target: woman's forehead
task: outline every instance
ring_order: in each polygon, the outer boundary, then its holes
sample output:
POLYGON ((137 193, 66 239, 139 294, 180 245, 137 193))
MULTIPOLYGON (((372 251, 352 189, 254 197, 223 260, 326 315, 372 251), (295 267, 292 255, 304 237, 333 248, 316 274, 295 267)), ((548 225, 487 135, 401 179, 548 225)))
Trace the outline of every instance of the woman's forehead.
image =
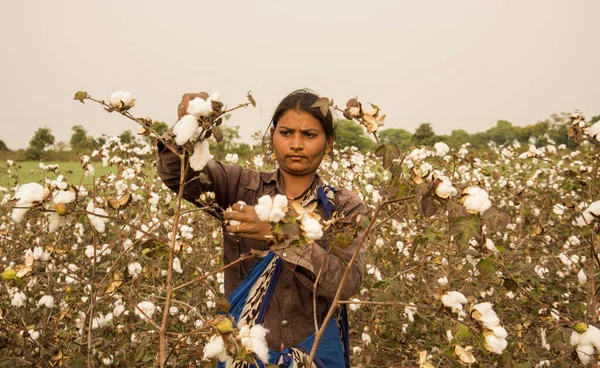
POLYGON ((320 121, 310 114, 304 111, 300 110, 287 110, 282 116, 279 120, 277 126, 292 129, 299 129, 303 130, 314 129, 321 131, 323 131, 322 125, 320 121))

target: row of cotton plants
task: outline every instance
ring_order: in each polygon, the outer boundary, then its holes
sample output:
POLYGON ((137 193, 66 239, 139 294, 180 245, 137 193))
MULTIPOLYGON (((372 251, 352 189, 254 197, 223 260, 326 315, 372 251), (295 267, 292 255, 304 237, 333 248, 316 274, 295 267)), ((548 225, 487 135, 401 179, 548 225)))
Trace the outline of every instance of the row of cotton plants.
MULTIPOLYGON (((352 148, 335 151, 335 161, 323 163, 322 177, 334 187, 345 187, 357 192, 369 207, 383 206, 369 237, 363 289, 349 303, 353 366, 380 366, 392 362, 412 366, 528 363, 532 366, 569 366, 596 361, 598 307, 595 296, 596 254, 596 221, 599 216, 596 177, 598 155, 596 145, 583 141, 576 151, 555 145, 521 147, 511 144, 479 152, 466 145, 454 152, 443 143, 396 153, 388 162, 376 153, 363 154, 352 148)), ((153 147, 123 144, 113 137, 102 148, 81 157, 82 168, 95 179, 94 186, 82 186, 78 181, 70 182, 54 162, 41 165, 45 180, 1 189, 0 236, 0 271, 3 279, 0 298, 0 357, 34 364, 49 361, 58 366, 84 364, 91 355, 95 365, 117 366, 150 365, 159 361, 159 331, 165 303, 170 251, 174 290, 167 310, 170 365, 212 366, 211 358, 225 354, 215 334, 215 316, 224 309, 220 224, 210 216, 185 203, 174 233, 176 196, 153 174, 153 147), (117 173, 95 177, 94 166, 115 166, 117 173)), ((206 155, 201 127, 186 117, 179 129, 186 128, 191 153, 206 155)), ((118 94, 108 103, 118 112, 126 112, 134 106, 132 97, 118 94)), ((209 106, 196 101, 190 114, 198 119, 210 113, 209 106)), ((252 351, 251 331, 237 331, 235 336, 252 351)), ((262 156, 252 157, 245 166, 268 169, 262 156)), ((253 351, 260 360, 265 356, 262 344, 253 351)), ((594 129, 579 133, 595 140, 594 129)), ((0 170, 17 170, 11 162, 0 170)), ((220 102, 220 96, 214 94, 206 98, 220 102)), ((574 118, 578 126, 585 120, 574 118)))

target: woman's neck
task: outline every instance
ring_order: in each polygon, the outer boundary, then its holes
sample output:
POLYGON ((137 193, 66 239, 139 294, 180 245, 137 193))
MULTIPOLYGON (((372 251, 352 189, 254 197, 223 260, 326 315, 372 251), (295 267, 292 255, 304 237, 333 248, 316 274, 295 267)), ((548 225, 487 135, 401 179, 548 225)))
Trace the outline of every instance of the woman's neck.
POLYGON ((285 186, 285 195, 290 199, 295 199, 300 197, 304 195, 307 191, 313 184, 316 178, 316 173, 304 176, 293 176, 281 171, 284 180, 285 186))

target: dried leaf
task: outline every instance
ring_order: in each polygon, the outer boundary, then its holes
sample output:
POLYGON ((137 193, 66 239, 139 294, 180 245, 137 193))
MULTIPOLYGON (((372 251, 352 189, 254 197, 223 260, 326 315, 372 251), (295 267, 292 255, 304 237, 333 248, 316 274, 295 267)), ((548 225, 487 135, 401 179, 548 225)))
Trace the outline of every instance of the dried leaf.
POLYGON ((438 207, 437 205, 431 196, 423 196, 421 199, 421 211, 424 217, 430 217, 435 215, 437 211, 438 207))
POLYGON ((253 106, 254 107, 256 107, 256 102, 253 97, 250 90, 249 92, 248 90, 247 97, 249 101, 253 106))
POLYGON ((212 135, 215 139, 217 143, 221 143, 222 142, 224 138, 223 133, 221 129, 217 127, 213 127, 212 130, 212 135))
POLYGON ((327 116, 329 109, 330 102, 328 98, 326 97, 321 97, 311 105, 311 108, 318 107, 319 107, 320 110, 323 116, 327 116))

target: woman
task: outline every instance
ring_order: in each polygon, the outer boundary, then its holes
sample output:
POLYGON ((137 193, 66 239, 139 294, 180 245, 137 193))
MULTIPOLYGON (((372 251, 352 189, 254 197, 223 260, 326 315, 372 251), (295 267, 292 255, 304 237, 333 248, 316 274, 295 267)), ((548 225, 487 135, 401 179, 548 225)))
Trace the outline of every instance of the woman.
MULTIPOLYGON (((335 136, 331 111, 325 117, 318 107, 311 107, 319 97, 308 90, 298 90, 286 96, 275 110, 269 130, 273 152, 279 167, 275 172, 263 173, 211 160, 202 171, 209 177, 210 185, 194 180, 184 188, 184 198, 199 205, 197 200, 202 192, 214 192, 216 201, 222 209, 231 206, 234 211, 223 213, 225 219, 241 221, 241 225, 224 227, 224 263, 229 264, 252 249, 267 250, 271 226, 258 218, 253 206, 261 196, 281 194, 286 196, 289 202, 297 201, 306 207, 317 201, 316 211, 324 219, 330 217, 332 209, 349 219, 365 212, 366 208, 358 196, 346 189, 336 189, 324 185, 316 172, 326 154, 331 154, 335 136), (237 204, 241 200, 248 205, 237 204)), ((294 356, 309 353, 315 331, 313 304, 314 283, 319 273, 316 303, 317 323, 321 326, 338 288, 347 263, 356 251, 358 241, 343 249, 335 244, 326 231, 322 239, 301 247, 292 247, 274 252, 280 265, 276 279, 268 289, 265 301, 257 318, 268 331, 266 339, 270 349, 272 363, 288 361, 294 356)), ((347 351, 347 330, 344 352, 337 323, 329 323, 314 362, 327 367, 349 367, 347 351)), ((239 298, 241 289, 252 287, 249 280, 243 285, 242 280, 253 278, 249 275, 253 265, 260 263, 255 259, 248 259, 225 270, 225 297, 239 298)), ((159 144, 158 171, 165 184, 174 191, 179 190, 180 160, 170 150, 159 144)), ((359 290, 363 277, 363 265, 364 251, 362 250, 352 268, 343 289, 342 299, 348 299, 359 290)), ((179 119, 187 110, 187 104, 198 94, 185 94, 178 109, 179 119)), ((249 297, 240 302, 246 310, 249 297)), ((188 174, 190 179, 199 175, 193 171, 188 174)))

